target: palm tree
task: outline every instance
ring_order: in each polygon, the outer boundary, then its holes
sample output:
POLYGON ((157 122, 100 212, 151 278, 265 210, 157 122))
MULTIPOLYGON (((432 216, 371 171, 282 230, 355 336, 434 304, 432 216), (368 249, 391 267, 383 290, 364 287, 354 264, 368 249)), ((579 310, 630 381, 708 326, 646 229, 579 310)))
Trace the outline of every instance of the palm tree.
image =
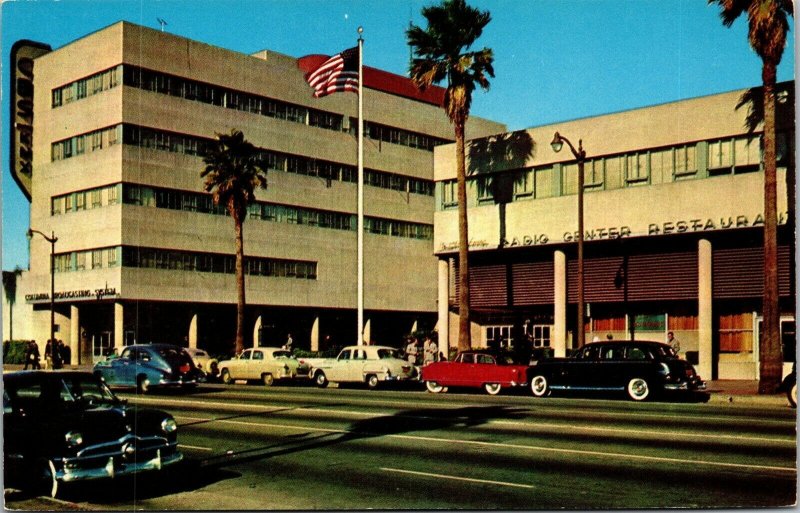
POLYGON ((708 0, 710 4, 717 4, 721 9, 720 16, 724 25, 729 28, 742 14, 747 13, 749 28, 748 38, 750 45, 762 60, 762 68, 764 128, 763 142, 764 154, 764 261, 763 328, 759 343, 760 367, 759 394, 774 393, 781 380, 782 366, 780 335, 780 316, 777 265, 777 220, 775 92, 777 69, 782 57, 789 28, 788 16, 793 16, 793 0, 708 0))
POLYGON ((204 190, 213 194, 213 200, 216 205, 224 205, 234 221, 235 229, 235 271, 237 286, 237 324, 235 344, 236 354, 240 353, 244 347, 244 319, 245 297, 243 233, 243 224, 246 219, 248 205, 254 201, 256 188, 267 189, 266 169, 262 164, 260 153, 252 144, 246 141, 241 131, 233 129, 229 135, 218 133, 216 141, 207 147, 203 159, 205 167, 200 176, 205 179, 204 190))
POLYGON ((468 228, 467 219, 465 156, 465 126, 470 110, 472 94, 478 84, 484 91, 489 89, 488 76, 494 78, 492 50, 487 48, 477 51, 468 51, 491 19, 490 13, 470 7, 462 0, 444 0, 441 5, 425 7, 421 12, 429 24, 426 30, 412 24, 405 34, 415 56, 410 64, 410 78, 420 90, 447 80, 447 86, 442 105, 454 127, 456 143, 457 193, 459 229, 459 332, 458 349, 463 350, 471 348, 469 304, 468 228))
POLYGON ((6 299, 9 305, 9 340, 14 340, 13 335, 13 307, 16 301, 17 279, 21 274, 23 270, 17 267, 12 271, 2 271, 2 283, 6 299))

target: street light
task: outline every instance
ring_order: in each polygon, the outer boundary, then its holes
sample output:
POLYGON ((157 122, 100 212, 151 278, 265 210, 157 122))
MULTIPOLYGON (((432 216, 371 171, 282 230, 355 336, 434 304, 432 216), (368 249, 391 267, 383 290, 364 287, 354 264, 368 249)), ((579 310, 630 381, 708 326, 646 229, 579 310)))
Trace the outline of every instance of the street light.
POLYGON ((32 229, 29 229, 27 233, 27 239, 32 240, 34 233, 41 235, 46 240, 51 243, 50 264, 50 275, 51 279, 50 296, 50 335, 51 347, 55 349, 55 333, 54 310, 54 285, 55 263, 54 256, 55 244, 58 239, 52 231, 50 238, 44 233, 40 231, 32 229))
POLYGON ((564 142, 566 142, 577 161, 578 165, 578 221, 577 256, 578 260, 577 283, 578 292, 577 303, 577 346, 582 347, 585 342, 584 319, 584 250, 584 165, 586 154, 582 146, 582 140, 580 140, 577 151, 572 143, 556 131, 551 145, 553 151, 557 153, 561 151, 564 142))

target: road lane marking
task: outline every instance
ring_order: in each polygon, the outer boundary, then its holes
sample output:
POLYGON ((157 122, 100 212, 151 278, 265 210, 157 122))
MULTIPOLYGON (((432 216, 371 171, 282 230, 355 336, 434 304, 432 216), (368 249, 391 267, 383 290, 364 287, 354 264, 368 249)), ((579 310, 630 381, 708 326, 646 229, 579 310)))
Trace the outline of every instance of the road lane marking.
POLYGON ((417 435, 387 434, 354 433, 350 430, 318 428, 308 426, 268 423, 228 420, 221 419, 216 422, 236 425, 266 427, 312 432, 335 433, 349 435, 357 435, 353 439, 366 438, 371 435, 375 438, 382 437, 409 440, 420 442, 432 442, 448 444, 456 444, 480 447, 489 447, 530 451, 536 451, 587 456, 605 457, 664 463, 685 464, 695 464, 715 467, 775 471, 779 472, 796 473, 796 468, 792 467, 733 463, 642 455, 628 453, 608 452, 573 449, 553 448, 552 447, 469 440, 457 440, 417 435))
POLYGON ((196 446, 180 443, 178 445, 179 447, 191 449, 196 450, 200 450, 213 451, 213 448, 208 447, 196 446))
MULTIPOLYGON (((692 437, 712 440, 743 442, 752 442, 776 444, 781 444, 789 446, 796 446, 796 440, 783 438, 741 435, 711 434, 692 431, 644 430, 640 428, 637 433, 662 437, 667 436, 677 440, 683 437, 692 437)), ((504 425, 523 428, 536 428, 567 429, 573 432, 576 428, 574 424, 567 424, 540 422, 533 420, 526 422, 498 420, 487 420, 486 424, 504 425)), ((315 413, 347 415, 358 417, 375 418, 394 415, 394 412, 363 412, 323 408, 297 407, 294 411, 303 411, 315 413)), ((210 403, 206 405, 222 406, 233 409, 247 409, 266 414, 286 411, 286 408, 266 408, 262 405, 253 405, 233 403, 210 403)), ((631 431, 627 429, 598 427, 592 426, 580 426, 577 430, 609 434, 620 434, 630 437, 631 431)), ((421 415, 407 415, 408 418, 431 420, 441 420, 441 418, 421 415)), ((194 402, 191 404, 204 404, 205 402, 194 402)), ((196 419, 200 420, 213 420, 211 419, 196 419)))
POLYGON ((529 489, 533 489, 534 485, 529 485, 516 483, 470 478, 440 474, 431 473, 398 469, 381 467, 380 470, 391 472, 437 478, 476 483, 497 485, 502 486, 524 488, 529 489))

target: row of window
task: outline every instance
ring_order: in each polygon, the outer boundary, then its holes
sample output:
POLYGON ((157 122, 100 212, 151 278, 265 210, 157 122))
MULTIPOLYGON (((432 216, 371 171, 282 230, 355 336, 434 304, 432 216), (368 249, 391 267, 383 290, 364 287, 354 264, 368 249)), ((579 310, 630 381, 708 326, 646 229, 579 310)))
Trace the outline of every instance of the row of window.
POLYGON ((56 215, 105 206, 117 204, 119 201, 119 195, 121 184, 116 184, 107 186, 55 196, 51 200, 51 215, 56 215))
POLYGON ((55 272, 65 272, 85 270, 90 269, 111 268, 119 266, 120 256, 120 247, 111 247, 109 248, 98 248, 89 250, 64 253, 54 255, 54 268, 55 272))
MULTIPOLYGON (((650 185, 724 174, 738 174, 759 171, 762 157, 760 136, 746 135, 696 143, 589 159, 584 162, 584 191, 610 190, 641 185, 650 185)), ((578 165, 573 163, 531 168, 504 173, 476 177, 470 181, 478 203, 493 201, 507 202, 516 199, 534 198, 538 199, 577 193, 578 165)), ((441 209, 453 208, 457 205, 456 180, 449 180, 441 183, 441 209)), ((785 165, 786 157, 793 150, 791 137, 785 132, 777 135, 779 164, 785 165)))
MULTIPOLYGON (((116 144, 121 140, 123 144, 195 156, 205 154, 207 146, 215 140, 200 137, 163 131, 127 124, 121 124, 55 142, 51 145, 52 161, 61 160, 116 144)), ((282 171, 297 174, 320 177, 330 181, 357 183, 357 167, 311 158, 261 149, 259 155, 262 163, 266 169, 282 171)), ((376 170, 364 169, 365 184, 382 188, 430 196, 434 195, 434 185, 432 181, 376 170)))
MULTIPOLYGON (((122 266, 127 267, 164 269, 231 274, 235 273, 235 256, 184 251, 122 246, 122 266)), ((306 261, 257 257, 244 257, 244 270, 246 274, 255 276, 280 277, 317 280, 317 263, 312 261, 306 261)))
MULTIPOLYGON (((115 184, 107 186, 55 196, 51 200, 51 215, 57 215, 117 204, 122 189, 122 203, 159 208, 223 215, 228 215, 225 205, 214 205, 211 194, 150 187, 136 184, 115 184)), ((257 202, 248 206, 249 218, 283 223, 305 225, 349 231, 355 231, 357 227, 357 217, 353 214, 262 202, 257 202)), ((396 220, 365 217, 365 231, 371 233, 426 240, 433 240, 433 225, 396 220)))
MULTIPOLYGON (((235 256, 184 251, 124 246, 114 247, 70 252, 54 255, 54 268, 56 272, 65 272, 118 267, 121 261, 123 267, 163 269, 235 274, 235 256)), ((244 257, 245 274, 273 277, 288 277, 315 280, 317 276, 317 262, 253 257, 244 257)))
POLYGON ((72 137, 52 143, 51 148, 51 161, 57 161, 66 159, 112 146, 120 142, 122 133, 122 125, 116 125, 72 137))
POLYGON ((119 78, 123 67, 119 65, 114 67, 70 83, 52 90, 52 107, 55 108, 72 102, 101 92, 110 89, 119 85, 119 78))

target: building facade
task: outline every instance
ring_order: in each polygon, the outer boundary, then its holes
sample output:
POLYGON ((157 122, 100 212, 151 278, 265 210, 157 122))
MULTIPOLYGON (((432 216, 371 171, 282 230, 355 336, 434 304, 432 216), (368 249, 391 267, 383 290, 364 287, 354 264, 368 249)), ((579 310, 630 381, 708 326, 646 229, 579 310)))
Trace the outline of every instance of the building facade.
MULTIPOLYGON (((340 93, 316 100, 303 75, 326 58, 317 54, 299 59, 267 51, 248 56, 122 21, 55 50, 45 51, 14 71, 18 75, 30 68, 32 107, 32 174, 18 183, 30 200, 31 228, 57 237, 53 259, 57 337, 72 348, 72 364, 90 363, 116 347, 134 343, 165 342, 201 347, 218 354, 230 351, 235 334, 234 221, 202 189, 203 150, 216 134, 238 129, 259 149, 268 171, 268 190, 259 191, 244 226, 247 344, 281 345, 291 333, 295 347, 319 349, 356 342, 357 95, 340 93)), ((436 262, 433 253, 434 184, 433 179, 433 147, 453 140, 452 129, 441 107, 442 88, 419 93, 408 79, 372 68, 364 68, 365 146, 365 338, 392 345, 413 329, 433 328, 436 321, 436 262)), ((14 331, 18 338, 34 339, 43 347, 50 330, 50 244, 36 233, 30 241, 30 269, 19 278, 14 331)), ((504 125, 474 118, 470 124, 472 138, 505 131, 504 125)))
MULTIPOLYGON (((756 379, 758 372, 758 346, 763 285, 763 215, 764 179, 761 149, 762 127, 746 102, 740 106, 744 90, 550 125, 471 141, 468 150, 468 207, 470 254, 470 285, 473 345, 523 345, 529 348, 550 347, 556 355, 565 355, 574 345, 577 316, 578 165, 568 147, 557 154, 550 145, 556 131, 586 151, 584 174, 584 278, 586 339, 631 338, 665 341, 669 330, 679 339, 681 355, 697 364, 700 374, 707 379, 756 379)), ((794 120, 794 83, 783 83, 778 98, 778 194, 780 311, 785 362, 795 360, 794 120)), ((455 194, 455 165, 448 145, 435 149, 436 211, 434 219, 434 243, 439 261, 440 337, 445 329, 452 348, 457 342, 457 271, 458 227, 455 194)))

